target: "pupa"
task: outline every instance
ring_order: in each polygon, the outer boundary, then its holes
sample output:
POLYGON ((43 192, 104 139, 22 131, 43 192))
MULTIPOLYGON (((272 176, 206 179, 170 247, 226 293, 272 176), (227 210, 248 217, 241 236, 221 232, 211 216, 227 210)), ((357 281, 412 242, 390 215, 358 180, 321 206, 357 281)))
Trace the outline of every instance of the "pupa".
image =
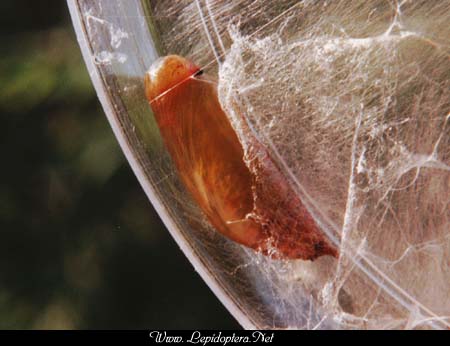
POLYGON ((151 107, 165 145, 173 161, 182 183, 215 229, 229 239, 276 259, 296 259, 313 260, 324 255, 338 256, 338 252, 319 227, 265 147, 255 138, 248 138, 247 142, 252 144, 245 150, 237 134, 219 101, 217 91, 217 85, 205 77, 202 70, 188 59, 175 55, 168 55, 155 61, 145 75, 144 81, 146 97, 151 107))

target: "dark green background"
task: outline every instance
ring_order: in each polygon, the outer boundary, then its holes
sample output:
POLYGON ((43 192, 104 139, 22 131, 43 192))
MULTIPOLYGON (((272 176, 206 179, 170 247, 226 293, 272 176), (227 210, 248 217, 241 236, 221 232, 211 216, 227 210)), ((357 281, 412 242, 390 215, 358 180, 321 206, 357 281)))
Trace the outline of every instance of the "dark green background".
POLYGON ((0 31, 1 39, 0 72, 1 155, 0 186, 0 328, 144 328, 238 328, 237 324, 195 272, 166 230, 143 192, 119 148, 100 106, 88 76, 74 35, 65 1, 61 0, 39 1, 0 1, 0 31))

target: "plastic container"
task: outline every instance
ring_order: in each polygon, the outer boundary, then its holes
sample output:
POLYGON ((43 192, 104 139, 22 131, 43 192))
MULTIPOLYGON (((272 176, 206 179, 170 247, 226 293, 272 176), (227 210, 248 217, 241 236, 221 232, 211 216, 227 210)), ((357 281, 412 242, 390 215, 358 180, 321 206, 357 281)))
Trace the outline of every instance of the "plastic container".
POLYGON ((373 1, 362 4, 350 1, 323 2, 303 1, 220 1, 206 0, 167 2, 163 1, 67 0, 75 29, 91 77, 110 124, 131 166, 147 195, 182 250, 205 281, 234 317, 246 328, 295 328, 318 329, 341 328, 397 329, 448 328, 450 324, 450 214, 448 202, 450 188, 449 89, 450 52, 449 1, 395 2, 373 1), (282 167, 286 176, 323 230, 340 250, 340 258, 322 257, 313 262, 271 260, 224 238, 213 231, 196 206, 184 191, 162 142, 143 90, 143 75, 158 56, 173 53, 188 57, 217 80, 220 100, 226 112, 232 115, 234 106, 226 95, 234 94, 242 96, 247 121, 282 167))

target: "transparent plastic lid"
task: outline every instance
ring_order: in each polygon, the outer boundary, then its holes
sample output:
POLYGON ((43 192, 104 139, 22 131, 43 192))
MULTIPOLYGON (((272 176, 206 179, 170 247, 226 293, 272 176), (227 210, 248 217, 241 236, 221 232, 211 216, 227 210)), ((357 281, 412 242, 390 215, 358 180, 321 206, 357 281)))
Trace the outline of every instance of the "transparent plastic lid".
POLYGON ((171 1, 67 0, 75 29, 91 77, 110 124, 131 166, 147 195, 182 250, 205 281, 244 328, 288 328, 327 329, 332 328, 409 329, 450 328, 450 302, 450 93, 450 1, 226 1, 213 0, 171 1), (194 61, 217 86, 219 101, 245 146, 245 133, 241 133, 242 119, 278 164, 286 179, 331 243, 339 249, 339 257, 323 256, 312 261, 272 259, 227 239, 214 230, 181 183, 144 93, 144 74, 156 59, 167 54, 177 54, 194 61))

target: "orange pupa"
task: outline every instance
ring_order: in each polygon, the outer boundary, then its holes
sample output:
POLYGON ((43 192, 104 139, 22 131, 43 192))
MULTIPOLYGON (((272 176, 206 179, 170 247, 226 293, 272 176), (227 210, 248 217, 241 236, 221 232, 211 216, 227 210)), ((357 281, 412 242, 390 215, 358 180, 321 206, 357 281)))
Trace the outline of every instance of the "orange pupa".
POLYGON ((256 139, 252 139, 251 149, 245 152, 237 134, 219 101, 215 84, 205 80, 199 67, 183 57, 172 55, 157 59, 145 75, 145 92, 160 130, 161 135, 175 165, 182 182, 214 228, 229 239, 276 259, 300 259, 313 260, 324 255, 338 256, 338 251, 327 239, 268 152, 256 139))

